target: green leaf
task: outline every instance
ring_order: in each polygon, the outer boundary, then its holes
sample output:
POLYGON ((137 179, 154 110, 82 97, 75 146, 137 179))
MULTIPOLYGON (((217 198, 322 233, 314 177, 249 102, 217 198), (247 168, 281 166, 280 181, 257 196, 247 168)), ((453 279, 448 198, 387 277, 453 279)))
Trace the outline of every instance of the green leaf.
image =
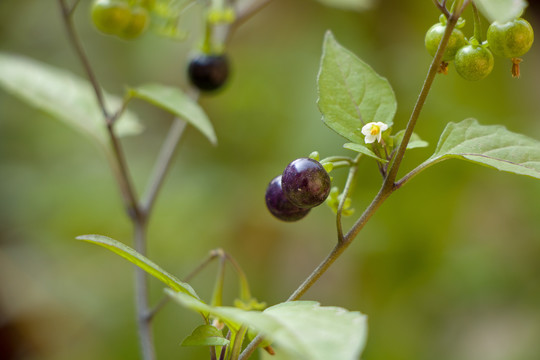
POLYGON ((475 3, 486 18, 492 22, 497 21, 503 23, 511 20, 520 16, 527 6, 527 2, 524 0, 475 0, 475 3))
POLYGON ((394 92, 386 79, 380 76, 367 64, 336 42, 332 34, 329 30, 325 36, 323 50, 318 78, 318 87, 319 97, 317 102, 326 125, 350 141, 365 147, 364 137, 361 133, 362 126, 371 122, 385 122, 390 128, 397 108, 394 92))
POLYGON ((173 290, 187 294, 191 297, 198 299, 198 296, 190 285, 181 281, 171 274, 164 270, 156 264, 130 247, 118 241, 105 236, 97 235, 83 235, 78 237, 75 239, 85 241, 99 245, 119 255, 137 266, 164 283, 173 290))
POLYGON ((364 11, 370 9, 374 4, 376 0, 317 0, 321 3, 325 5, 345 10, 364 11))
POLYGON ((217 138, 212 124, 207 116, 200 106, 178 88, 157 84, 147 84, 129 90, 129 95, 133 97, 137 97, 163 109, 181 118, 189 123, 199 130, 202 134, 206 136, 213 145, 217 144, 217 138))
POLYGON ((223 346, 227 345, 231 342, 223 337, 222 332, 215 327, 211 325, 206 324, 198 327, 187 337, 182 341, 181 346, 223 346))
POLYGON ((426 168, 436 163, 447 159, 454 158, 465 160, 499 170, 540 179, 540 141, 531 138, 524 135, 511 132, 503 126, 497 125, 485 126, 481 125, 474 119, 467 119, 459 123, 449 123, 442 134, 434 154, 418 167, 421 169, 426 168))
POLYGON ((342 308, 334 307, 322 307, 319 303, 310 301, 298 301, 279 304, 268 308, 264 312, 246 311, 231 307, 213 307, 205 304, 198 300, 181 293, 175 293, 169 289, 165 289, 166 293, 178 303, 192 310, 218 317, 235 331, 239 329, 241 324, 253 327, 256 331, 264 334, 272 340, 272 345, 278 353, 283 352, 279 359, 302 360, 302 359, 317 360, 339 359, 344 360, 357 360, 362 352, 367 336, 367 327, 366 316, 358 312, 350 312, 342 308))
MULTIPOLYGON (((407 145, 407 149, 412 149, 417 148, 426 147, 430 144, 429 143, 423 140, 415 133, 414 132, 411 136, 409 143, 407 145)), ((405 133, 405 130, 401 130, 394 135, 394 143, 396 147, 400 144, 402 140, 405 133)))
POLYGON ((379 157, 374 153, 367 147, 366 146, 354 143, 347 143, 342 146, 346 149, 347 149, 358 152, 373 158, 383 163, 385 163, 388 161, 385 159, 383 159, 379 157))
MULTIPOLYGON (((26 102, 30 105, 44 111, 80 132, 97 140, 102 145, 109 147, 109 139, 103 114, 99 107, 92 87, 88 82, 68 72, 26 57, 0 52, 0 86, 8 92, 26 102)), ((135 114, 126 110, 116 124, 115 129, 120 136, 140 134, 143 128, 135 114)), ((123 99, 104 93, 106 103, 110 109, 120 109, 123 99)))

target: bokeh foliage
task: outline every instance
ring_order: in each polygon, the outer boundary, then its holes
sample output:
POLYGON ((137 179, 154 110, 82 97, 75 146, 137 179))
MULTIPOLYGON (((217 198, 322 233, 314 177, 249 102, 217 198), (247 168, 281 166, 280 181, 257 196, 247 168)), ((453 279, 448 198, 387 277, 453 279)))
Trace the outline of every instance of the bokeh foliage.
MULTIPOLYGON (((182 278, 212 249, 220 246, 233 255, 247 272, 254 296, 271 304, 283 301, 332 247, 335 237, 333 213, 321 206, 299 224, 279 223, 266 212, 263 196, 267 183, 292 160, 318 149, 322 156, 345 154, 344 140, 325 127, 316 106, 316 79, 324 32, 330 28, 338 40, 390 81, 399 104, 393 128, 403 128, 431 60, 423 46, 423 34, 439 17, 431 1, 402 2, 379 0, 371 10, 360 13, 331 9, 311 0, 275 1, 238 31, 228 49, 234 72, 229 87, 219 95, 205 97, 201 102, 214 124, 220 145, 214 148, 195 129, 189 129, 151 220, 149 258, 182 278)), ((453 160, 427 170, 386 202, 350 249, 304 298, 367 313, 370 323, 365 360, 438 359, 529 359, 540 353, 537 339, 540 333, 540 221, 539 182, 453 160)), ((132 295, 132 267, 105 251, 73 240, 75 236, 88 233, 104 234, 129 243, 131 231, 104 155, 85 138, 7 94, 0 91, 0 350, 17 349, 14 359, 136 359, 138 350, 132 295)), ((461 79, 453 70, 437 79, 415 132, 431 144, 429 148, 414 150, 405 158, 404 171, 429 158, 446 123, 475 117, 483 124, 504 124, 511 130, 540 139, 538 91, 540 53, 536 43, 522 64, 522 79, 511 79, 509 62, 497 58, 494 72, 484 81, 472 83, 461 79)), ((91 59, 107 91, 121 95, 125 87, 154 82, 185 87, 185 59, 198 42, 197 11, 184 22, 190 33, 187 42, 177 43, 148 34, 136 42, 124 42, 98 34, 89 24, 88 1, 83 0, 75 18, 91 59)), ((63 31, 57 4, 53 1, 0 1, 0 50, 28 56, 83 75, 63 31)), ((133 106, 147 127, 145 134, 124 140, 138 188, 143 188, 162 137, 170 124, 170 115, 136 101, 133 106)), ((155 334, 159 359, 201 359, 208 355, 203 349, 180 348, 179 343, 199 322, 196 316, 170 303, 156 319, 155 334)), ((381 182, 375 164, 366 160, 353 198, 356 209, 366 206, 381 182)), ((203 298, 210 295, 215 267, 211 267, 191 284, 203 298)), ((152 300, 162 298, 162 285, 152 281, 152 300)), ((232 302, 236 289, 232 277, 225 295, 232 302)), ((530 10, 526 16, 537 30, 539 23, 530 10)), ((336 183, 344 180, 345 172, 333 173, 336 183)), ((472 34, 471 20, 464 30, 472 34)))

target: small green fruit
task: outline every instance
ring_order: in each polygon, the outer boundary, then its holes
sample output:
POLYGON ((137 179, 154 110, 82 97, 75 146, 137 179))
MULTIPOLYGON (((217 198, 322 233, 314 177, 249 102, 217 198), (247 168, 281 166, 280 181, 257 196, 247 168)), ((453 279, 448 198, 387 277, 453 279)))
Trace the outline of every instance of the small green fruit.
POLYGON ((456 53, 455 62, 456 71, 466 80, 475 81, 483 79, 489 75, 493 69, 494 65, 494 59, 491 51, 484 46, 478 45, 468 45, 463 47, 456 53))
POLYGON ((149 25, 150 19, 148 12, 145 8, 141 7, 135 7, 131 9, 131 18, 127 26, 123 29, 119 35, 122 39, 130 40, 138 37, 145 32, 149 25))
MULTIPOLYGON (((428 52, 431 56, 435 56, 436 53, 446 28, 446 26, 440 23, 437 23, 430 28, 427 32, 425 38, 425 46, 428 52)), ((466 45, 466 41, 464 36, 462 32, 458 29, 454 29, 451 34, 448 42, 447 46, 443 55, 442 61, 447 62, 453 60, 458 50, 462 47, 466 45)))
POLYGON ((520 18, 504 23, 494 22, 488 27, 487 38, 489 46, 494 55, 507 58, 514 58, 519 57, 528 52, 532 45, 534 40, 534 34, 533 29, 529 22, 521 18, 520 18))
POLYGON ((92 5, 91 10, 91 16, 93 23, 98 30, 106 34, 113 35, 119 35, 128 25, 131 18, 131 11, 128 4, 126 2, 115 0, 95 0, 92 5))

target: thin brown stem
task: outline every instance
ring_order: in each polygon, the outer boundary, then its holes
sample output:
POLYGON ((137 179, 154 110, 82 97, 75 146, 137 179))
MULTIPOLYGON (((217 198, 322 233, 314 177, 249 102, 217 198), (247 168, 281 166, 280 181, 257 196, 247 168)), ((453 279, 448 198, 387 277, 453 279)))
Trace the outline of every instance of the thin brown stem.
MULTIPOLYGON (((134 232, 134 248, 142 255, 146 255, 146 220, 139 208, 136 193, 132 184, 127 164, 120 141, 114 130, 114 122, 124 110, 129 100, 125 100, 121 109, 114 115, 110 114, 106 106, 103 92, 73 24, 72 15, 78 1, 70 9, 65 0, 59 0, 63 19, 69 39, 87 75, 95 94, 97 102, 103 114, 112 151, 108 153, 117 182, 124 201, 127 213, 132 221, 134 232)), ((143 360, 155 360, 155 353, 151 329, 151 322, 152 316, 149 316, 147 273, 138 267, 135 271, 135 291, 138 331, 143 360)))
POLYGON ((233 24, 230 25, 225 36, 226 42, 228 42, 232 36, 234 32, 250 18, 272 2, 272 0, 254 0, 244 7, 240 9, 237 5, 236 14, 236 18, 233 24))
POLYGON ((178 146, 180 140, 186 127, 186 122, 178 118, 175 118, 169 130, 157 160, 150 180, 141 202, 141 210, 147 216, 150 214, 158 194, 162 186, 167 173, 170 167, 178 146))
MULTIPOLYGON (((156 359, 151 326, 152 315, 148 310, 149 306, 148 291, 148 278, 146 272, 137 266, 135 270, 135 275, 137 315, 138 328, 140 345, 143 359, 148 360, 152 360, 156 359)), ((146 227, 144 223, 138 222, 134 222, 134 244, 135 250, 142 254, 146 254, 146 227)))
POLYGON ((81 62, 89 80, 93 88, 99 105, 103 113, 104 117, 108 120, 109 116, 104 99, 103 92, 88 59, 88 58, 73 25, 72 14, 74 7, 70 9, 65 0, 58 0, 61 7, 63 20, 66 27, 68 37, 81 62))
POLYGON ((94 91, 99 106, 103 114, 107 127, 107 131, 109 135, 112 152, 112 164, 120 190, 124 200, 127 212, 131 218, 140 218, 140 213, 138 208, 136 196, 130 178, 126 162, 120 142, 114 131, 112 117, 106 107, 103 92, 80 40, 74 27, 72 17, 72 13, 65 0, 59 0, 62 12, 62 16, 70 42, 76 53, 85 71, 94 91))
POLYGON ((444 0, 441 2, 440 2, 437 0, 433 0, 434 3, 437 8, 448 18, 450 17, 450 13, 446 7, 446 0, 444 0))
POLYGON ((110 140, 113 153, 114 165, 117 170, 117 180, 126 205, 126 210, 129 216, 133 221, 134 225, 137 221, 145 224, 146 220, 139 207, 134 188, 130 179, 129 171, 123 150, 119 138, 115 135, 114 130, 112 125, 107 125, 110 140))

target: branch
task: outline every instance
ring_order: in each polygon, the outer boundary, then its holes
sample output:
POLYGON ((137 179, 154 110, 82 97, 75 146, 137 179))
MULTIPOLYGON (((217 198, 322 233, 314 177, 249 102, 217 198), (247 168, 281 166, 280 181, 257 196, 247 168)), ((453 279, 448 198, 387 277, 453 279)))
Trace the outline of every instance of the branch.
POLYGON ((175 118, 163 144, 150 180, 140 205, 142 213, 143 212, 147 218, 151 212, 159 191, 162 187, 166 175, 169 170, 179 142, 183 134, 186 127, 186 122, 178 118, 175 118))
POLYGON ((231 24, 227 30, 225 38, 225 42, 229 42, 232 35, 235 31, 249 19, 265 7, 270 4, 271 0, 254 0, 246 6, 242 8, 236 5, 236 18, 233 24, 231 24))
POLYGON ((446 5, 447 0, 443 0, 442 3, 437 0, 433 0, 434 3, 437 8, 444 14, 447 19, 450 17, 450 12, 447 10, 446 5))
MULTIPOLYGON (((120 141, 114 130, 114 124, 127 105, 129 99, 125 99, 121 109, 115 114, 111 115, 107 109, 103 92, 80 40, 74 28, 72 14, 79 2, 77 0, 70 9, 65 0, 59 0, 63 19, 69 39, 87 75, 96 96, 97 102, 103 114, 112 149, 111 159, 111 164, 125 204, 127 213, 132 221, 134 229, 134 244, 135 250, 144 255, 146 254, 146 219, 140 211, 135 191, 132 185, 127 164, 120 141)), ((147 275, 142 269, 138 268, 135 271, 136 303, 139 338, 143 359, 148 360, 155 360, 155 354, 150 323, 152 319, 149 315, 147 275)))
MULTIPOLYGON (((370 219, 389 196, 399 188, 395 186, 394 181, 406 148, 411 136, 417 120, 435 78, 451 33, 463 9, 467 6, 469 1, 465 0, 455 13, 449 17, 445 33, 430 67, 422 88, 409 120, 404 137, 390 167, 388 174, 379 191, 367 208, 349 231, 327 256, 293 293, 286 301, 292 301, 297 300, 303 296, 309 289, 329 268, 340 256, 352 242, 370 219)), ((257 336, 246 348, 239 358, 239 360, 245 360, 254 352, 257 346, 262 340, 262 336, 257 336)))
POLYGON ((338 207, 336 217, 336 224, 338 235, 338 243, 342 243, 344 241, 342 225, 341 221, 343 208, 347 198, 351 190, 353 184, 355 180, 358 169, 358 161, 361 157, 361 154, 359 154, 356 159, 354 165, 350 168, 347 180, 342 193, 340 201, 338 207))

